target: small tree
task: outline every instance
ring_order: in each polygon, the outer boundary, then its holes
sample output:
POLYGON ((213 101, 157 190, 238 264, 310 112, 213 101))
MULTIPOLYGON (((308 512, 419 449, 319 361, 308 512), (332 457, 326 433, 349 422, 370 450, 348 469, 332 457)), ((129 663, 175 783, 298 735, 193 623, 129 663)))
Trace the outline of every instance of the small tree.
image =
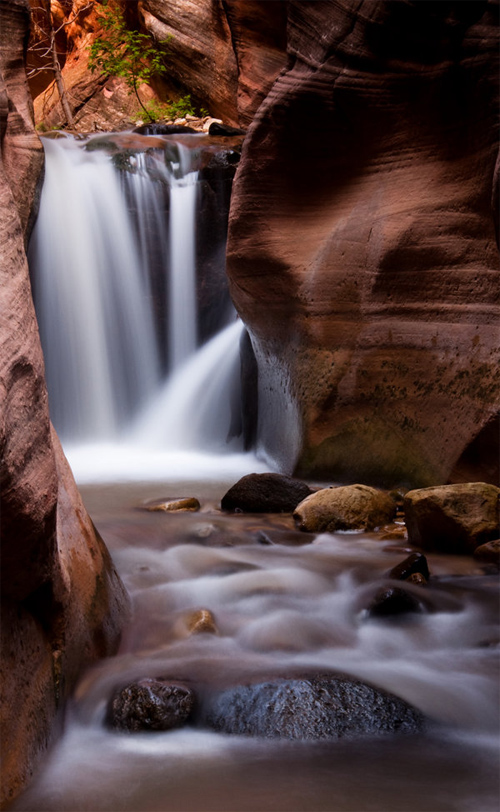
POLYGON ((166 70, 161 54, 148 34, 128 28, 121 9, 117 6, 108 5, 106 0, 103 11, 99 16, 99 21, 104 31, 103 35, 96 38, 90 48, 89 69, 93 72, 98 69, 111 76, 122 77, 129 88, 135 95, 141 107, 144 111, 148 119, 152 118, 139 96, 138 87, 141 83, 149 83, 154 76, 165 74, 166 70))

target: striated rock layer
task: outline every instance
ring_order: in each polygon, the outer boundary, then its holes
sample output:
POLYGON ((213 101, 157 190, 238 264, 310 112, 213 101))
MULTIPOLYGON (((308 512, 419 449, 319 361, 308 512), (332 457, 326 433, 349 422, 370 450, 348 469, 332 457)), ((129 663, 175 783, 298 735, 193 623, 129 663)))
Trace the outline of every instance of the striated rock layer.
MULTIPOLYGON (((119 0, 130 27, 149 32, 162 54, 167 73, 153 81, 153 89, 145 85, 140 86, 141 99, 146 103, 155 97, 165 101, 189 94, 196 109, 205 108, 210 114, 231 125, 247 126, 275 78, 286 63, 286 1, 265 3, 257 0, 119 0)), ((134 96, 129 93, 123 79, 88 72, 88 50, 99 31, 99 18, 103 3, 84 0, 71 0, 63 5, 52 4, 52 20, 58 32, 62 74, 76 129, 83 131, 123 129, 131 126, 133 113, 141 112, 134 96)), ((47 127, 61 126, 65 119, 50 72, 37 72, 30 81, 35 101, 36 119, 47 127)), ((37 0, 31 0, 40 27, 42 42, 47 22, 39 13, 37 0)), ((31 57, 34 68, 39 68, 35 48, 31 57)))
POLYGON ((50 424, 42 354, 32 300, 24 245, 44 156, 32 123, 32 111, 23 60, 30 13, 27 0, 1 0, 0 5, 0 235, 0 270, 2 290, 0 384, 1 606, 0 707, 0 735, 2 746, 1 804, 10 801, 26 783, 48 743, 59 707, 73 685, 80 669, 94 659, 112 652, 117 644, 127 598, 106 549, 84 508, 62 450, 50 424))
POLYGON ((495 2, 371 2, 367 0, 288 3, 288 67, 274 83, 247 136, 233 192, 227 261, 233 299, 250 332, 259 364, 260 436, 269 456, 297 475, 387 485, 402 483, 421 486, 445 482, 462 457, 468 462, 467 477, 477 475, 467 451, 484 429, 493 439, 485 453, 495 460, 499 426, 494 421, 500 405, 499 278, 492 191, 498 145, 498 10, 495 2))

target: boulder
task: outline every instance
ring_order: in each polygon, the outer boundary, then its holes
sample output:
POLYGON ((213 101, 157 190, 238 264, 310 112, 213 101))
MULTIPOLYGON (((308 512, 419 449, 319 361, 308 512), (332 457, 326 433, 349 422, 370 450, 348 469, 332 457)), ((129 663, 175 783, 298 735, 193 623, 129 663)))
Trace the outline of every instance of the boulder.
POLYGON ((500 489, 493 485, 477 482, 433 487, 411 491, 406 494, 404 505, 406 523, 410 543, 420 548, 456 554, 473 553, 476 548, 486 542, 498 538, 499 532, 499 511, 500 489))
POLYGON ((379 734, 416 733, 424 727, 424 719, 421 713, 403 700, 375 687, 346 676, 315 676, 307 679, 275 680, 255 684, 231 687, 213 696, 202 710, 202 722, 213 729, 226 733, 241 735, 304 740, 318 740, 379 734))
MULTIPOLYGON (((498 19, 494 3, 446 3, 343 0, 339 2, 260 4, 288 6, 288 63, 271 88, 248 131, 233 192, 227 254, 232 298, 251 335, 259 366, 259 443, 287 472, 310 479, 364 483, 386 487, 403 484, 414 488, 446 483, 456 463, 500 408, 500 348, 498 340, 498 255, 495 230, 499 217, 490 206, 498 147, 498 19)), ((484 462, 498 457, 498 430, 476 465, 475 479, 484 462)))
POLYGON ((356 484, 348 486, 334 487, 317 491, 309 496, 297 506, 293 514, 298 529, 310 532, 330 532, 352 530, 372 530, 389 521, 395 513, 396 507, 394 500, 386 493, 365 485, 356 484))
POLYGON ((311 488, 304 482, 284 475, 273 473, 254 474, 253 473, 243 477, 226 492, 221 501, 221 509, 227 511, 238 511, 255 513, 274 512, 292 512, 296 506, 312 492, 311 488))
POLYGON ((500 539, 496 539, 480 545, 474 551, 474 558, 481 562, 492 564, 500 565, 500 539))
POLYGON ((150 731, 164 731, 183 726, 188 720, 192 713, 195 701, 193 691, 187 687, 159 679, 146 678, 130 684, 116 692, 112 698, 107 712, 107 724, 115 730, 131 732, 150 731))

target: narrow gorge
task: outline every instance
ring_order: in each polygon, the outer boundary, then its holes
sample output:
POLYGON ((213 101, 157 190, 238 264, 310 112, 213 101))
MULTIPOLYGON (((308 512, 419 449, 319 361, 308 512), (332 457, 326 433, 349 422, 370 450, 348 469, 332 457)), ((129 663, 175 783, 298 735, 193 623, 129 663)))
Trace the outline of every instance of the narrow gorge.
POLYGON ((372 809, 415 812, 494 811, 498 804, 498 652, 500 329, 498 241, 498 4, 492 0, 420 2, 416 0, 115 0, 0 0, 1 430, 1 667, 2 809, 61 812, 91 810, 143 812, 372 809), (92 52, 110 36, 105 15, 164 66, 152 74, 137 66, 118 70, 92 65, 92 52))

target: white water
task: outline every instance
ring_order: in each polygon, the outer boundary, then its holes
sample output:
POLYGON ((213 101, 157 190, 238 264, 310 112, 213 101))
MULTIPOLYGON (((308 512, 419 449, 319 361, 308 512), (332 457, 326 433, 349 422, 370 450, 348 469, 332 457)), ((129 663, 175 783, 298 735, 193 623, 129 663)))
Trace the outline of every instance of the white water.
POLYGON ((367 619, 364 612, 385 571, 403 557, 371 535, 322 535, 304 546, 283 546, 278 539, 290 524, 286 518, 224 517, 205 502, 199 515, 163 516, 130 512, 118 519, 112 496, 84 493, 133 600, 134 616, 117 657, 102 662, 83 676, 66 720, 65 732, 31 789, 15 809, 60 812, 91 810, 144 812, 268 812, 272 809, 284 812, 406 812, 497 812, 498 801, 498 647, 488 644, 498 639, 498 612, 494 599, 494 582, 473 575, 474 563, 448 557, 428 557, 435 582, 426 592, 436 611, 398 621, 367 619), (104 727, 105 708, 113 689, 143 676, 161 676, 188 682, 199 695, 218 686, 299 673, 324 673, 330 671, 350 674, 393 692, 416 706, 432 720, 428 730, 421 735, 323 743, 271 741, 224 735, 196 727, 156 734, 116 734, 104 727), (188 636, 184 617, 201 606, 213 612, 219 633, 188 636), (259 526, 274 544, 263 547, 255 541, 259 526), (456 577, 442 578, 450 569, 456 577))
POLYGON ((196 237, 197 172, 191 169, 191 151, 186 145, 169 141, 168 154, 157 148, 128 157, 131 171, 117 171, 107 150, 86 151, 85 144, 71 138, 45 139, 46 173, 39 217, 29 252, 36 302, 46 362, 51 414, 78 482, 146 479, 155 480, 174 470, 180 478, 189 478, 194 468, 217 477, 217 454, 231 452, 222 465, 238 477, 250 470, 266 470, 252 455, 241 453, 242 441, 234 436, 235 415, 239 408, 239 337, 243 325, 234 323, 205 346, 197 349, 196 237), (166 378, 162 368, 175 375, 166 378))
POLYGON ((197 341, 196 284, 195 249, 197 173, 191 172, 179 180, 174 181, 171 190, 170 233, 171 283, 169 301, 169 348, 170 368, 175 371, 195 352, 197 341))
POLYGON ((114 439, 131 413, 159 385, 159 362, 148 305, 148 282, 142 278, 140 260, 117 174, 105 152, 84 152, 73 139, 45 140, 46 170, 39 215, 30 249, 30 263, 36 268, 35 299, 45 353, 47 377, 53 419, 63 440, 114 439))

